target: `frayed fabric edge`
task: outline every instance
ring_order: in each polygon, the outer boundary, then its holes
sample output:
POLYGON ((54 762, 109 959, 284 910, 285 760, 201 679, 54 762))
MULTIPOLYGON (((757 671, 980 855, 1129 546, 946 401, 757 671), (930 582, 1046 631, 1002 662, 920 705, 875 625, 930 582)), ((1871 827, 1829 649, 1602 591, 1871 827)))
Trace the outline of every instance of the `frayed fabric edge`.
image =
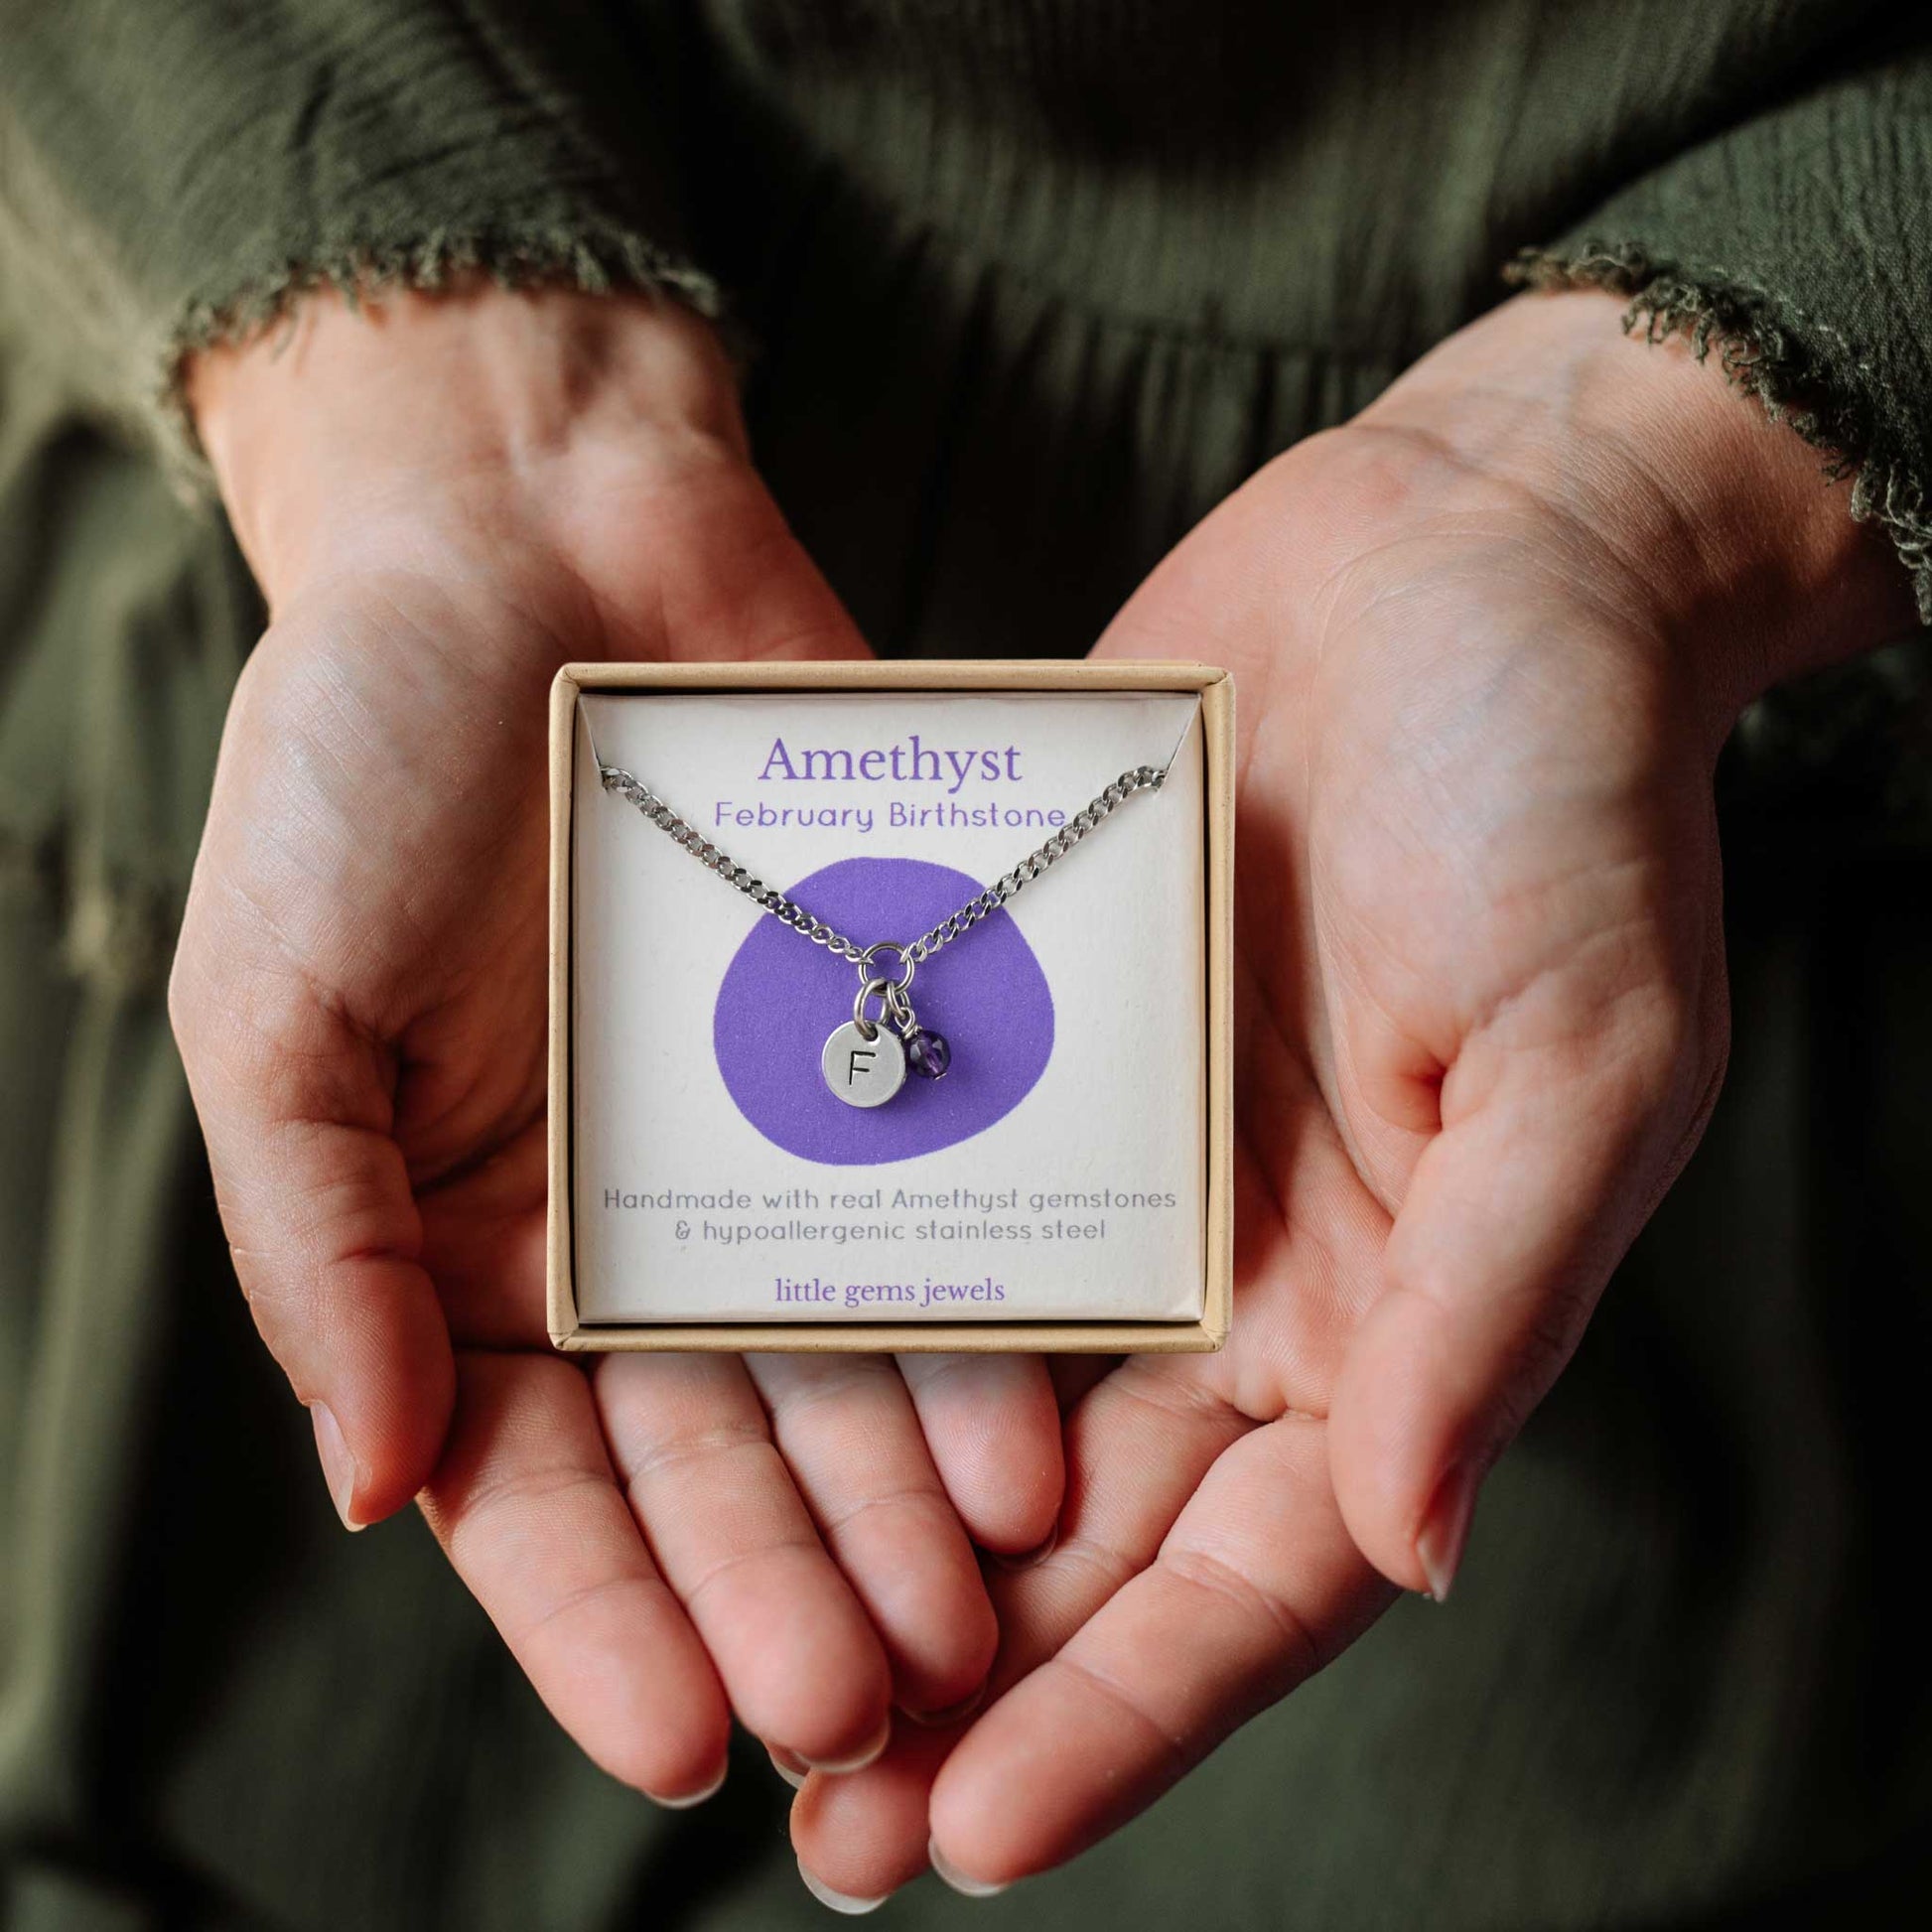
MULTIPOLYGON (((723 292, 710 276, 630 228, 596 222, 474 230, 432 230, 418 239, 377 243, 350 242, 296 259, 265 265, 218 298, 192 300, 168 335, 156 407, 164 432, 163 462, 176 492, 193 501, 212 495, 213 482, 187 402, 186 375, 190 359, 200 350, 256 337, 287 323, 302 298, 325 287, 339 291, 351 310, 387 291, 434 292, 472 276, 485 276, 503 289, 571 288, 588 294, 651 292, 675 299, 712 321, 725 321, 723 292)), ((745 350, 726 326, 727 346, 742 364, 745 350)))
POLYGON ((1757 399, 1773 419, 1788 424, 1824 455, 1829 479, 1852 479, 1851 515, 1883 529, 1912 577, 1920 622, 1932 626, 1932 513, 1928 512, 1926 483, 1884 448, 1885 438, 1872 403, 1835 372, 1830 361, 1780 318, 1780 304, 1768 292, 1731 282, 1682 273, 1672 265, 1654 263, 1636 246, 1587 243, 1577 253, 1525 248, 1503 272, 1511 284, 1532 289, 1598 288, 1629 299, 1622 326, 1653 343, 1681 335, 1701 361, 1715 349, 1725 379, 1757 399))

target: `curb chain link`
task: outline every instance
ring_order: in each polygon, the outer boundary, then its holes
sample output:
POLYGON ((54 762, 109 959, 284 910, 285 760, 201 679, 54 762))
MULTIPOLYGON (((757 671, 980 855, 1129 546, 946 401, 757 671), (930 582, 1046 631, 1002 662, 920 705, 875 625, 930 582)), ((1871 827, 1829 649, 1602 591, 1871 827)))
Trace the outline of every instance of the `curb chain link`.
POLYGON ((882 940, 868 949, 835 929, 799 903, 770 888, 686 822, 631 771, 598 761, 603 788, 623 797, 682 848, 772 916, 818 946, 870 973, 870 953, 893 949, 913 965, 921 963, 1005 904, 1064 856, 1136 792, 1160 790, 1170 768, 1143 765, 1123 772, 1029 855, 920 937, 904 945, 882 940))

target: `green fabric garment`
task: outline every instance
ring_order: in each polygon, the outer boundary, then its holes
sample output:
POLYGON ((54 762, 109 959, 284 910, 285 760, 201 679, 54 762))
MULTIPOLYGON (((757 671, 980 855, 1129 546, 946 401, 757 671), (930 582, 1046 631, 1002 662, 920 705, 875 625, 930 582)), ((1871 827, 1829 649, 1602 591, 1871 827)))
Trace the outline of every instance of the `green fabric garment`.
MULTIPOLYGON (((268 315, 320 277, 430 281, 475 261, 509 279, 665 285, 734 319, 759 461, 798 530, 881 650, 924 654, 1077 653, 1169 545, 1271 453, 1355 411, 1426 347, 1505 294, 1504 271, 1613 285, 1658 325, 1700 331, 1736 377, 1844 461, 1925 589, 1923 494, 1932 454, 1932 31, 1881 5, 1494 0, 1317 10, 1246 0, 750 0, 516 8, 506 0, 0 2, 0 1923, 29 1929, 816 1925, 782 1839, 784 1791, 750 1744, 712 1806, 670 1818, 593 1772, 542 1712, 413 1517, 346 1540, 328 1509, 303 1418, 255 1340, 229 1273, 160 996, 228 690, 262 615, 171 399, 182 350, 268 315)), ((906 1924, 1508 1929, 1811 1922, 1830 1899, 1874 1926, 1921 1918, 1932 1895, 1932 1683, 1897 1572, 1915 1551, 1932 1222, 1932 672, 1911 642, 1759 707, 1725 769, 1736 1030, 1730 1084, 1705 1147, 1624 1269, 1575 1368, 1491 1484, 1454 1604, 1403 1603, 1328 1674, 1245 1731, 1148 1817, 1062 1873, 980 1904, 922 1882, 891 1909, 906 1924)))

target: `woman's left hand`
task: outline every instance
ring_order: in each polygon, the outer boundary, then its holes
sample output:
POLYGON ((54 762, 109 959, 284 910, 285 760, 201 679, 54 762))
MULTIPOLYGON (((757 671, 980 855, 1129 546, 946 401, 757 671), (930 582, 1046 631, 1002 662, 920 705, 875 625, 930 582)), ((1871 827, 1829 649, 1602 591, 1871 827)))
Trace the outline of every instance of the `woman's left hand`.
POLYGON ((1230 1732, 1345 1648, 1400 1587, 1449 1593, 1483 1476, 1565 1365, 1611 1271, 1691 1153, 1717 1096, 1728 1035, 1712 767, 1739 708, 1776 677, 1895 636, 1910 624, 1904 572, 1821 479, 1818 456, 1671 345, 1646 351, 1622 341, 1607 297, 1522 297, 1444 344, 1358 419, 1274 461, 1179 544, 1112 623, 1101 653, 1216 660, 1239 679, 1237 1281, 1233 1339, 1221 1355, 1128 1359, 1066 1412, 1067 1506, 1052 1554, 992 1586, 1004 1636, 991 1705, 963 1731, 902 1732, 882 1762, 852 1777, 812 1777, 793 1808, 802 1865, 848 1899, 880 1897, 939 1858, 953 1878, 993 1885, 1055 1865, 1138 1814, 1230 1732))

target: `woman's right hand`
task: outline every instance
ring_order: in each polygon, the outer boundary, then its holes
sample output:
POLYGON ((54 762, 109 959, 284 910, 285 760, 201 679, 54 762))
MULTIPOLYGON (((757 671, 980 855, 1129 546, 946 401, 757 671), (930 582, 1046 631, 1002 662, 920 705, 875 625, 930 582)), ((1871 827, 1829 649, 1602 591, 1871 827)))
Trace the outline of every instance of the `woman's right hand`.
POLYGON ((905 1379, 886 1357, 619 1355, 587 1363, 553 1353, 544 1326, 547 685, 566 659, 858 657, 866 646, 750 468, 729 368, 705 323, 652 298, 480 288, 349 308, 332 295, 304 302, 290 336, 204 353, 189 373, 197 422, 272 618, 233 698, 170 993, 238 1277, 260 1329, 311 1414, 332 1497, 351 1528, 380 1520, 413 1498, 558 1719, 601 1765, 661 1801, 693 1800, 721 1778, 732 1712, 782 1758, 832 1768, 883 1745, 892 1707, 934 1714, 977 1694, 997 1639, 972 1543, 1014 1552, 1044 1541, 1060 1502, 1060 1429, 1043 1367, 1030 1359, 928 1360, 905 1379))

